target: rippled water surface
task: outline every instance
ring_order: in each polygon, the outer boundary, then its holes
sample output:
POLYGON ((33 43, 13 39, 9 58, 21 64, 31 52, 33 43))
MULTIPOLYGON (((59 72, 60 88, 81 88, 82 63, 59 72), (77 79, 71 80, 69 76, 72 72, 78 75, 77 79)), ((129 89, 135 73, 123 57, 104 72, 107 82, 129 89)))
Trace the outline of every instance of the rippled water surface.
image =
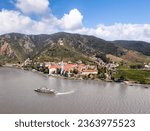
POLYGON ((150 88, 148 89, 143 88, 139 85, 140 86, 128 86, 124 84, 114 83, 109 83, 97 81, 81 81, 60 79, 49 77, 51 78, 45 77, 47 76, 41 74, 23 70, 10 68, 0 68, 0 113, 59 113, 150 113, 150 88), (34 92, 34 89, 42 87, 43 86, 54 89, 59 92, 57 95, 53 95, 41 94, 34 92))

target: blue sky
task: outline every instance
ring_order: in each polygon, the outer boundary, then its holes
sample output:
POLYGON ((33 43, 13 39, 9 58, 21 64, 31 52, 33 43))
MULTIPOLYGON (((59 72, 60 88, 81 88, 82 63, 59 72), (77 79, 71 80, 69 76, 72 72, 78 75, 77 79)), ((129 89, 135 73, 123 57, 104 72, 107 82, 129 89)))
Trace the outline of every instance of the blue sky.
POLYGON ((86 34, 93 35, 106 39, 110 40, 119 39, 129 39, 150 41, 150 16, 149 18, 150 10, 150 0, 31 0, 1 0, 0 3, 0 34, 12 32, 29 33, 36 34, 45 33, 49 33, 49 34, 61 31, 66 31, 66 32, 86 34), (9 26, 13 24, 13 27, 9 26), (114 31, 112 35, 112 31, 114 31))
POLYGON ((84 16, 84 21, 85 25, 90 26, 95 26, 100 23, 104 24, 123 23, 137 23, 141 24, 146 23, 150 23, 150 16, 149 18, 150 10, 150 0, 51 0, 51 7, 53 12, 56 16, 60 17, 64 16, 62 15, 67 12, 73 8, 76 8, 80 10, 80 11, 84 16))
MULTIPOLYGON (((76 8, 84 15, 84 22, 85 26, 91 27, 95 26, 100 23, 110 25, 108 24, 119 23, 134 23, 139 24, 150 23, 150 16, 149 18, 150 10, 150 0, 49 0, 50 4, 51 5, 49 5, 53 13, 56 17, 60 18, 65 14, 63 13, 68 13, 71 9, 76 8)), ((14 5, 12 4, 12 0, 1 0, 0 5, 0 9, 16 10, 14 9, 16 9, 14 5)))

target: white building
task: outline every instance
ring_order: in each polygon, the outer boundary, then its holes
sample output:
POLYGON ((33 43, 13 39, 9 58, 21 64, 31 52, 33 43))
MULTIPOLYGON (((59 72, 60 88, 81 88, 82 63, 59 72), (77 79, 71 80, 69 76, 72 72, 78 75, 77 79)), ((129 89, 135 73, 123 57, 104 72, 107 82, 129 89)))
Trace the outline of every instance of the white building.
POLYGON ((82 75, 97 74, 98 74, 98 71, 96 70, 83 70, 81 74, 82 75))
POLYGON ((58 69, 57 65, 50 65, 49 68, 49 75, 51 75, 57 72, 57 67, 58 69))

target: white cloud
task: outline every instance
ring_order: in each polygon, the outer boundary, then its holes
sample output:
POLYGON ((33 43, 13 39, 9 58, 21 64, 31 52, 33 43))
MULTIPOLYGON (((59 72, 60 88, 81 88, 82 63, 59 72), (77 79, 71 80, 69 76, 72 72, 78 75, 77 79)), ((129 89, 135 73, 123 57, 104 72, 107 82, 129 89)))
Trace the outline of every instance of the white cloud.
POLYGON ((32 29, 29 29, 29 32, 33 34, 48 34, 55 33, 59 31, 57 25, 58 20, 54 17, 50 17, 49 19, 47 18, 48 19, 43 19, 39 21, 34 21, 34 24, 32 25, 32 29))
POLYGON ((31 18, 27 15, 23 14, 22 13, 18 11, 8 10, 4 10, 0 11, 0 34, 12 32, 35 34, 48 33, 50 34, 53 33, 60 31, 67 31, 71 30, 72 31, 77 29, 81 27, 82 25, 82 17, 80 13, 77 9, 74 9, 70 11, 69 15, 66 15, 66 14, 60 19, 58 19, 49 12, 49 13, 46 18, 44 15, 40 20, 35 20, 31 18))
POLYGON ((65 15, 61 18, 60 22, 60 26, 61 24, 62 29, 67 30, 73 30, 81 28, 83 24, 82 23, 83 17, 81 13, 80 14, 79 10, 75 9, 73 9, 68 13, 70 14, 63 14, 65 15))
POLYGON ((8 33, 13 32, 25 33, 28 34, 26 33, 32 34, 49 33, 53 33, 57 31, 58 31, 55 26, 56 26, 57 18, 55 21, 55 18, 51 17, 48 19, 41 19, 40 21, 36 21, 27 16, 24 15, 17 11, 2 10, 1 12, 0 10, 0 34, 8 33))
POLYGON ((78 9, 72 9, 68 14, 64 14, 64 16, 63 17, 59 19, 54 16, 50 11, 50 9, 48 6, 49 3, 48 0, 21 0, 17 0, 16 4, 24 14, 19 11, 10 10, 6 10, 4 9, 0 11, 0 34, 15 32, 29 34, 36 34, 47 33, 49 34, 54 33, 60 31, 64 31, 68 32, 92 35, 108 40, 139 40, 146 41, 150 42, 150 24, 126 24, 118 23, 110 25, 105 25, 101 24, 99 25, 95 28, 88 28, 84 26, 83 25, 83 16, 78 9), (37 20, 33 19, 25 13, 39 13, 44 13, 48 12, 46 18, 45 15, 41 15, 41 19, 37 20), (43 1, 45 1, 45 4, 43 5, 43 1), (36 5, 34 2, 36 1, 36 5), (42 1, 41 5, 40 3, 42 1))
POLYGON ((47 0, 16 0, 16 4, 15 4, 17 8, 21 10, 23 13, 28 14, 33 13, 37 14, 41 14, 46 13, 49 9, 49 1, 47 0))
POLYGON ((85 27, 75 31, 76 32, 83 34, 87 34, 92 35, 108 40, 139 40, 146 41, 150 42, 150 24, 127 24, 115 23, 117 24, 109 25, 110 26, 102 25, 102 24, 97 26, 96 28, 85 28, 85 27))
POLYGON ((0 33, 4 33, 13 32, 11 31, 16 32, 20 32, 21 30, 24 31, 22 30, 26 31, 26 29, 32 25, 32 21, 29 17, 21 15, 19 12, 15 11, 2 10, 0 13, 0 33))

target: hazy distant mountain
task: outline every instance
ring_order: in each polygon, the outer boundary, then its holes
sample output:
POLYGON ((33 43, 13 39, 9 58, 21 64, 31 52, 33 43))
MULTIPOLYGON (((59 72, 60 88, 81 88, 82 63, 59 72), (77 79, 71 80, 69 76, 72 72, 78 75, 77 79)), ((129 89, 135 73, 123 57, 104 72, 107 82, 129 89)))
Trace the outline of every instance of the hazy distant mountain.
POLYGON ((145 42, 141 41, 131 41, 119 40, 117 41, 113 41, 113 43, 117 46, 125 48, 131 50, 137 51, 143 53, 145 55, 146 55, 150 56, 150 43, 145 42))
MULTIPOLYGON (((0 61, 5 63, 10 62, 22 62, 29 57, 35 60, 40 61, 56 61, 65 60, 69 61, 69 60, 73 61, 80 60, 78 59, 85 61, 91 61, 89 58, 90 56, 98 54, 104 54, 102 55, 110 54, 114 56, 121 57, 125 55, 126 51, 122 48, 118 47, 119 46, 123 47, 122 45, 126 45, 124 48, 131 49, 131 48, 133 44, 123 44, 119 41, 111 42, 100 39, 93 36, 82 35, 76 34, 72 34, 61 32, 60 33, 56 33, 51 35, 41 34, 43 35, 28 35, 16 33, 12 33, 3 35, 0 36, 0 61)), ((148 56, 150 52, 148 51, 149 45, 148 44, 146 49, 146 44, 144 44, 144 49, 141 51, 136 49, 136 47, 134 50, 142 52, 143 51, 143 54, 145 54, 145 51, 148 56)))

